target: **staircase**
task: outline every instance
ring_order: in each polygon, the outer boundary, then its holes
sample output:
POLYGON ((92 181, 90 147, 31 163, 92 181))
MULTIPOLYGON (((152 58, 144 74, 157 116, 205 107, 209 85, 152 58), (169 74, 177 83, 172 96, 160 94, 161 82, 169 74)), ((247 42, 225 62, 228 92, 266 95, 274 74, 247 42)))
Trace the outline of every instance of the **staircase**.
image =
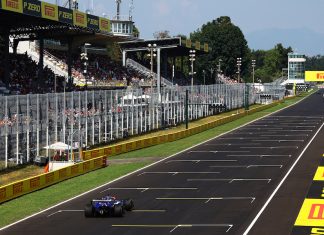
MULTIPOLYGON (((56 57, 50 53, 48 51, 44 50, 44 67, 46 66, 51 69, 54 73, 60 76, 65 77, 67 81, 68 79, 68 65, 62 60, 56 57)), ((27 53, 31 58, 33 60, 37 63, 39 62, 39 49, 35 42, 31 42, 33 43, 28 43, 27 47, 26 44, 19 43, 22 44, 19 50, 20 53, 27 52, 27 53)), ((73 76, 74 83, 77 84, 81 82, 81 81, 85 81, 85 77, 81 74, 80 75, 81 79, 74 77, 73 76)), ((73 70, 72 68, 72 75, 75 71, 74 68, 73 70)))
MULTIPOLYGON (((147 68, 144 66, 133 60, 128 58, 126 61, 126 67, 128 67, 136 71, 144 76, 148 78, 150 77, 151 71, 147 68)), ((161 76, 161 81, 163 85, 167 86, 171 86, 173 85, 172 82, 171 82, 165 78, 161 76)), ((153 73, 153 77, 156 82, 157 80, 157 74, 155 73, 153 73)))

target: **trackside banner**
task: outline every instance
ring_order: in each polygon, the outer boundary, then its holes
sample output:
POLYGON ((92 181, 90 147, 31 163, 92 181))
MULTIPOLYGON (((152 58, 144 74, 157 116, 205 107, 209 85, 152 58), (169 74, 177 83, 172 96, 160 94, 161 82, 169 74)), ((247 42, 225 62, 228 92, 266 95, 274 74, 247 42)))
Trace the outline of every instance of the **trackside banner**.
POLYGON ((100 30, 106 32, 110 32, 110 21, 109 19, 100 17, 99 20, 99 26, 100 30))
POLYGON ((73 13, 73 23, 75 26, 86 27, 87 27, 87 14, 84 13, 76 10, 74 10, 73 13))
POLYGON ((90 15, 88 13, 87 18, 87 27, 91 29, 98 30, 99 30, 99 18, 98 16, 90 15))
POLYGON ((23 13, 29 15, 39 17, 41 17, 41 2, 36 0, 24 0, 23 3, 23 13))
POLYGON ((58 6, 56 5, 44 2, 41 2, 42 14, 42 18, 45 18, 51 20, 58 21, 58 6))
POLYGON ((305 81, 314 82, 324 82, 324 71, 306 71, 305 74, 305 81))
POLYGON ((59 7, 58 10, 59 12, 58 17, 60 22, 70 24, 72 25, 73 23, 73 11, 69 9, 61 7, 59 7))
POLYGON ((22 0, 1 0, 1 5, 2 9, 15 12, 20 13, 24 12, 23 11, 23 4, 22 0))
POLYGON ((58 21, 62 23, 68 24, 91 29, 94 30, 100 30, 104 32, 111 32, 110 20, 109 19, 96 16, 84 13, 77 10, 73 10, 69 9, 49 3, 41 1, 35 0, 0 0, 0 9, 13 12, 20 13, 36 17, 41 17, 49 20, 58 21))

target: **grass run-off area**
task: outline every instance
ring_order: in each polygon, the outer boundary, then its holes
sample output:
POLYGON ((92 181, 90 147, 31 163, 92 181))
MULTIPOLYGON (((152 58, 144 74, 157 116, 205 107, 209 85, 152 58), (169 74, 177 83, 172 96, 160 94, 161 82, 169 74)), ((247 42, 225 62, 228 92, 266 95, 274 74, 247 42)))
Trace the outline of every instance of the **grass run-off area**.
MULTIPOLYGON (((173 142, 158 145, 108 158, 113 162, 114 159, 138 159, 137 161, 129 162, 122 164, 112 164, 108 167, 77 177, 65 181, 41 190, 23 196, 0 205, 0 228, 32 214, 38 212, 56 204, 94 188, 109 182, 128 173, 132 172, 149 164, 160 158, 169 156, 206 140, 210 139, 235 128, 295 103, 311 93, 288 100, 273 107, 244 117, 235 121, 222 125, 198 134, 173 142)), ((188 125, 196 125, 197 121, 188 125)), ((205 122, 207 120, 199 120, 205 122)), ((184 128, 180 126, 179 128, 184 128)))

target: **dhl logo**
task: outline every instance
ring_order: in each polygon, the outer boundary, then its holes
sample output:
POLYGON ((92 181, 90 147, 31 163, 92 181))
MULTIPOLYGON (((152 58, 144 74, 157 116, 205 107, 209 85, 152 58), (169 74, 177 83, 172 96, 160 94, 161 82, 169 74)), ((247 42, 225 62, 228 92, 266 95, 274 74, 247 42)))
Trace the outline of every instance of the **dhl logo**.
POLYGON ((78 22, 80 24, 85 24, 85 19, 84 15, 77 13, 76 14, 76 22, 78 22))
POLYGON ((6 7, 15 9, 19 9, 19 0, 6 0, 6 7))
POLYGON ((317 73, 317 79, 324 79, 324 73, 317 73))
POLYGON ((55 17, 55 8, 51 6, 45 6, 45 14, 46 16, 55 17))

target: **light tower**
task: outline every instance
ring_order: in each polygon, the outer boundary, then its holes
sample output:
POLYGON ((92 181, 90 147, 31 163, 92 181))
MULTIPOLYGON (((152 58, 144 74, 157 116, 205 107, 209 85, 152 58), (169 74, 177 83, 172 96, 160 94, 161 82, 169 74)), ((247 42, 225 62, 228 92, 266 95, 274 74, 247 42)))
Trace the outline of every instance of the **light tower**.
POLYGON ((116 19, 119 20, 120 18, 120 5, 122 1, 120 0, 115 0, 117 5, 117 12, 116 19))

